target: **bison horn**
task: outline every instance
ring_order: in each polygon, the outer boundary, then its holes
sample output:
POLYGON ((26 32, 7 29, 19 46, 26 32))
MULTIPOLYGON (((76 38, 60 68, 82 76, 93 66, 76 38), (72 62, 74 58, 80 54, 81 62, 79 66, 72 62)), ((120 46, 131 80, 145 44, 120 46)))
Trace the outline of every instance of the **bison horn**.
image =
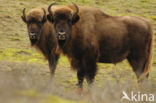
POLYGON ((23 11, 23 17, 26 18, 26 16, 25 12, 26 8, 24 8, 23 11))
POLYGON ((52 15, 53 15, 51 8, 55 3, 56 5, 56 2, 53 2, 53 3, 49 5, 48 10, 49 14, 52 15))
POLYGON ((23 16, 21 16, 24 22, 26 22, 26 16, 25 12, 26 8, 24 8, 23 11, 23 16))
POLYGON ((79 11, 79 9, 77 5, 73 2, 71 3, 75 6, 76 10, 74 14, 72 15, 75 16, 76 16, 79 11))
POLYGON ((44 12, 43 19, 44 20, 46 20, 46 12, 44 8, 42 8, 43 12, 44 12))

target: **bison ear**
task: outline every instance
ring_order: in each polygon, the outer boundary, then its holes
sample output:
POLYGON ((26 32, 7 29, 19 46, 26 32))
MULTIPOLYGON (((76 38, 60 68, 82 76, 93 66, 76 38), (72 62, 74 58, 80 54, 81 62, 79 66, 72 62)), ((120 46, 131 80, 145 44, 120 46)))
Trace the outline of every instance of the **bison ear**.
POLYGON ((75 16, 74 16, 72 20, 72 24, 74 24, 79 21, 80 17, 77 15, 75 16))
POLYGON ((52 24, 54 21, 53 17, 49 14, 48 13, 47 18, 52 24))
POLYGON ((23 16, 21 16, 22 20, 26 23, 26 18, 23 16))

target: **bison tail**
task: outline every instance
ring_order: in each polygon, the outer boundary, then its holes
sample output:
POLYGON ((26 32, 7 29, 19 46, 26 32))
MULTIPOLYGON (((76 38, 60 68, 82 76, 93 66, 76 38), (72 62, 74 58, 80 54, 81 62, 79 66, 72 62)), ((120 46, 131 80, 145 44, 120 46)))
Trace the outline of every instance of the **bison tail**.
POLYGON ((143 68, 143 74, 139 77, 139 81, 143 80, 145 77, 149 75, 149 72, 152 65, 153 51, 153 36, 152 25, 149 25, 149 27, 148 31, 149 29, 147 37, 146 50, 146 57, 145 62, 143 68))

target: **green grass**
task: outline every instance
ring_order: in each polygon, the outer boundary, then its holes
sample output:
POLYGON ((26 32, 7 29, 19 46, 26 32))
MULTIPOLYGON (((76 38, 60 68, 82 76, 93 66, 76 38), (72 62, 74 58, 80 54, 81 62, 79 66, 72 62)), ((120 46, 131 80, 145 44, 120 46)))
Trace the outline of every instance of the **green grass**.
MULTIPOLYGON (((47 65, 48 63, 44 56, 40 53, 35 52, 35 50, 25 49, 21 49, 9 48, 7 49, 6 47, 5 49, 1 49, 0 52, 0 60, 8 61, 13 62, 17 61, 19 62, 23 62, 34 63, 45 64, 47 65)), ((60 56, 62 57, 59 59, 58 65, 62 66, 66 66, 69 65, 68 59, 64 56, 60 56)))

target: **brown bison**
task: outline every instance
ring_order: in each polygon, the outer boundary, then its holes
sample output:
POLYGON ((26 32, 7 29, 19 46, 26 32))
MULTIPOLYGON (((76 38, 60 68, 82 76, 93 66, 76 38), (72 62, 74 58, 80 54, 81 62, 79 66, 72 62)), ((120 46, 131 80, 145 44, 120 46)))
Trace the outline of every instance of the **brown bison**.
POLYGON ((49 66, 52 76, 53 76, 59 56, 58 52, 57 54, 56 52, 57 42, 55 34, 53 32, 53 26, 47 19, 47 7, 46 6, 42 8, 41 7, 37 8, 35 8, 31 10, 26 14, 25 13, 25 7, 23 10, 23 14, 22 19, 27 25, 28 33, 31 44, 34 47, 41 51, 42 53, 48 61, 49 62, 49 66))
POLYGON ((96 74, 97 68, 96 62, 107 63, 111 63, 115 64, 124 60, 127 59, 132 67, 133 70, 136 74, 138 80, 142 80, 144 77, 148 77, 151 64, 152 56, 152 52, 153 44, 152 46, 153 38, 152 29, 151 25, 148 21, 143 18, 130 16, 111 16, 106 14, 100 10, 95 8, 87 7, 79 7, 75 4, 58 8, 54 10, 52 8, 53 2, 48 8, 49 13, 47 16, 48 19, 54 26, 60 50, 71 60, 71 66, 77 70, 78 84, 81 88, 84 78, 88 79, 87 80, 88 84, 92 83, 96 74))

